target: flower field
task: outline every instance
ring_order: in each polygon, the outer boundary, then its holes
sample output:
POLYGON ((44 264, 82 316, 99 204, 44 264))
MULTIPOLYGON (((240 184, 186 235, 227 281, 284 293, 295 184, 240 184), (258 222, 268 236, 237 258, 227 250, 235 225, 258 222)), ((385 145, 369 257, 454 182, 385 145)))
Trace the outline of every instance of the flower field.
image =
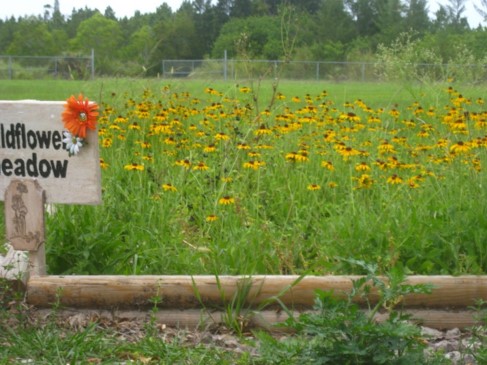
POLYGON ((101 206, 58 206, 56 214, 48 217, 47 259, 50 273, 105 274, 350 274, 353 270, 342 258, 353 258, 376 263, 385 271, 396 264, 415 274, 474 274, 487 272, 487 174, 487 109, 483 99, 475 95, 464 95, 453 86, 438 86, 436 97, 426 97, 403 104, 368 104, 366 97, 339 102, 325 90, 312 94, 274 93, 265 108, 255 85, 234 85, 223 90, 207 87, 191 92, 169 84, 135 94, 123 91, 112 91, 100 104, 98 123, 102 174, 103 202, 101 206))

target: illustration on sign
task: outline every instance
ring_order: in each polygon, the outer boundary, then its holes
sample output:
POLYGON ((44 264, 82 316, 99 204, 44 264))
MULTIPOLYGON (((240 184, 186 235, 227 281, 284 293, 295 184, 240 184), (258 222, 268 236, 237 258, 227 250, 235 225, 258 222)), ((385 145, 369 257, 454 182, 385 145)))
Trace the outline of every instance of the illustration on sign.
POLYGON ((14 180, 9 186, 6 192, 5 204, 7 237, 13 247, 18 250, 35 251, 44 241, 44 192, 37 182, 32 180, 14 180))
POLYGON ((11 207, 14 212, 13 224, 15 229, 15 234, 18 236, 26 236, 26 216, 28 212, 27 206, 25 204, 22 198, 22 194, 29 192, 26 185, 22 183, 19 183, 16 189, 18 194, 13 195, 12 199, 12 203, 11 207))

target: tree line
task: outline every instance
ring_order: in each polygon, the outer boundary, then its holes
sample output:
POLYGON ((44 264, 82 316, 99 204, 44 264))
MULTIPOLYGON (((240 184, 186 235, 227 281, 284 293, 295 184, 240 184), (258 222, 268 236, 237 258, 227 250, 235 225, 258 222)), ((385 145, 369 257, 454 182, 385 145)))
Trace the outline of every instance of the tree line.
MULTIPOLYGON (((162 59, 187 59, 222 58, 225 52, 229 58, 241 58, 281 60, 358 61, 376 60, 378 52, 394 45, 402 34, 409 33, 416 47, 435 54, 435 59, 440 62, 465 61, 483 62, 487 57, 487 30, 480 25, 471 28, 465 16, 465 0, 449 0, 430 17, 427 0, 216 0, 185 0, 175 12, 164 2, 152 13, 135 12, 131 17, 118 17, 110 6, 103 11, 87 8, 73 9, 69 16, 61 15, 59 0, 52 5, 46 5, 42 14, 0 20, 0 54, 23 56, 89 55, 94 48, 97 73, 106 75, 151 76, 160 72, 162 59)), ((475 8, 485 18, 487 10, 487 0, 481 0, 481 5, 475 8)))

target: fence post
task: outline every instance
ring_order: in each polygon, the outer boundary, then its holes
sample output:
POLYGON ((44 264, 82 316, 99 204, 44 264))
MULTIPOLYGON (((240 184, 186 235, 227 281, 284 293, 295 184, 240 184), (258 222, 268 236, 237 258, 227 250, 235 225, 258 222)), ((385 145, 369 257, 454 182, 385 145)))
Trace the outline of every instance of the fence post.
POLYGON ((9 56, 8 59, 8 71, 9 79, 11 80, 13 78, 12 61, 12 56, 9 56))
POLYGON ((226 82, 227 78, 227 71, 228 73, 227 66, 227 60, 228 62, 227 55, 227 51, 225 48, 224 53, 224 65, 223 63, 224 79, 226 82))
POLYGON ((58 75, 58 58, 56 57, 54 57, 54 68, 53 72, 55 77, 59 76, 58 75))
POLYGON ((319 81, 320 66, 320 62, 318 62, 320 61, 316 62, 316 80, 319 81))
POLYGON ((95 76, 95 52, 93 47, 91 50, 91 79, 94 80, 95 76))

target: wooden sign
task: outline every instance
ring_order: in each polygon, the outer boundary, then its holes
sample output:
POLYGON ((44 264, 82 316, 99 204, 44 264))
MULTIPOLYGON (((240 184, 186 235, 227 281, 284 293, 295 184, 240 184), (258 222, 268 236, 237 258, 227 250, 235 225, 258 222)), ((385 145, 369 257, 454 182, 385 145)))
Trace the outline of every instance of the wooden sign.
POLYGON ((7 239, 14 249, 25 251, 37 251, 39 247, 45 240, 44 225, 44 202, 45 200, 44 191, 35 180, 13 180, 10 184, 5 194, 5 216, 7 239))
POLYGON ((65 102, 29 101, 0 101, 0 197, 3 198, 6 190, 11 181, 15 179, 27 179, 36 180, 45 191, 47 203, 84 204, 99 204, 101 200, 101 190, 98 139, 98 134, 96 130, 88 132, 79 153, 72 155, 67 151, 63 133, 64 128, 61 116, 64 109, 65 102))

